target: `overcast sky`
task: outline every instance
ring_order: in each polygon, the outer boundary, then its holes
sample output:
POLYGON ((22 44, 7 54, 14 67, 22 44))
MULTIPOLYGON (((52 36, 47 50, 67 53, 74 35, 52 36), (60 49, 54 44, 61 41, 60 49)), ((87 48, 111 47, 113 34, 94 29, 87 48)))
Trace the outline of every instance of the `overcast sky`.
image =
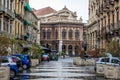
POLYGON ((74 12, 76 11, 77 13, 78 19, 82 16, 84 22, 86 22, 88 19, 88 0, 29 0, 30 5, 32 8, 39 9, 50 6, 52 8, 58 11, 59 10, 61 10, 66 4, 66 7, 70 10, 74 12))

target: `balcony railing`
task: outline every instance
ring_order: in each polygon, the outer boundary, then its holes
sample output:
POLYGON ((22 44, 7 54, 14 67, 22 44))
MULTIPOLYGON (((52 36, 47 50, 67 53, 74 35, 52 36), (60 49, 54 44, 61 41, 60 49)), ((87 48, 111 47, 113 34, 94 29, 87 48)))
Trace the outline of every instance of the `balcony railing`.
POLYGON ((100 7, 100 14, 104 13, 103 12, 103 3, 100 7))
POLYGON ((18 13, 15 13, 15 17, 22 21, 23 23, 24 20, 23 15, 18 13))
POLYGON ((96 9, 96 15, 99 15, 100 14, 100 10, 98 9, 96 9))
POLYGON ((106 1, 103 5, 103 10, 104 12, 108 12, 109 10, 109 3, 107 2, 106 1))
POLYGON ((104 31, 102 31, 105 35, 106 31, 106 28, 105 26, 101 29, 104 31))
POLYGON ((115 0, 110 0, 110 4, 112 4, 113 5, 115 0))
POLYGON ((5 13, 13 19, 15 18, 15 16, 14 12, 11 12, 13 11, 7 8, 3 5, 0 4, 0 12, 5 13))
POLYGON ((120 29, 120 21, 118 21, 117 26, 118 29, 120 29))

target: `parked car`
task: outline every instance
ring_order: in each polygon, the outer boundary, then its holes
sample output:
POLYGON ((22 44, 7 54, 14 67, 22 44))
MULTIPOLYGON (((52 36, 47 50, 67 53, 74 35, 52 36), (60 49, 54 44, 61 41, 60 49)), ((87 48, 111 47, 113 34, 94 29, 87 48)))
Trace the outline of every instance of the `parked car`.
POLYGON ((56 60, 57 62, 58 58, 58 55, 56 53, 52 53, 51 55, 50 53, 50 60, 56 60))
POLYGON ((50 61, 50 58, 49 53, 42 53, 41 59, 43 60, 41 61, 50 61))
POLYGON ((11 56, 14 62, 16 62, 18 68, 20 69, 22 66, 22 61, 19 57, 15 56, 11 56))
POLYGON ((102 58, 97 58, 96 61, 94 68, 96 72, 97 67, 95 66, 98 64, 102 64, 115 65, 120 65, 120 59, 116 57, 100 57, 102 58))
POLYGON ((58 58, 58 51, 56 50, 51 50, 50 56, 50 60, 56 60, 57 62, 58 58))
POLYGON ((10 67, 10 78, 14 78, 18 73, 18 68, 16 62, 11 58, 13 57, 8 56, 10 57, 6 56, 2 57, 4 56, 0 57, 1 64, 0 65, 6 67, 4 66, 9 67, 10 67))
POLYGON ((16 56, 20 58, 22 61, 22 68, 25 69, 29 69, 31 66, 31 61, 29 55, 25 54, 14 54, 11 56, 16 56))
POLYGON ((96 64, 108 64, 119 65, 120 59, 116 57, 101 57, 100 59, 99 57, 97 61, 96 59, 96 64))

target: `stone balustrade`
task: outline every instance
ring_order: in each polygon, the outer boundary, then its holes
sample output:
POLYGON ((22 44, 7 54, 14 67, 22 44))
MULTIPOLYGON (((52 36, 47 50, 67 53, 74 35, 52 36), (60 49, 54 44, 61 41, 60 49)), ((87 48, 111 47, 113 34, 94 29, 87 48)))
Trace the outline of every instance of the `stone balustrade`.
POLYGON ((120 80, 120 66, 110 65, 106 65, 105 68, 104 77, 106 78, 115 79, 119 79, 120 80))
POLYGON ((97 75, 102 75, 106 78, 111 79, 118 79, 116 80, 120 79, 120 64, 119 66, 117 65, 103 64, 96 64, 97 70, 96 71, 97 75))
POLYGON ((86 59, 81 59, 80 57, 76 57, 74 58, 73 59, 73 64, 80 66, 91 66, 95 64, 95 60, 93 59, 88 59, 84 60, 86 59))
POLYGON ((10 80, 10 68, 8 67, 0 67, 0 80, 10 80))
POLYGON ((39 64, 39 59, 31 59, 31 66, 35 66, 39 64))

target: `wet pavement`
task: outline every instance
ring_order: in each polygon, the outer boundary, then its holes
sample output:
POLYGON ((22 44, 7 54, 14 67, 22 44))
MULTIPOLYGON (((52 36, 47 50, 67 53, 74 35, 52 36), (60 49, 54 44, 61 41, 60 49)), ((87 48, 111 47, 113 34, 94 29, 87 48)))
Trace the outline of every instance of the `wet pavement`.
POLYGON ((104 79, 104 77, 96 77, 96 75, 93 69, 93 66, 77 66, 73 65, 72 60, 72 58, 61 59, 61 58, 57 61, 48 61, 50 62, 46 61, 42 62, 41 64, 35 67, 32 67, 30 70, 24 71, 19 74, 18 75, 14 80, 111 80, 109 79, 104 79))

